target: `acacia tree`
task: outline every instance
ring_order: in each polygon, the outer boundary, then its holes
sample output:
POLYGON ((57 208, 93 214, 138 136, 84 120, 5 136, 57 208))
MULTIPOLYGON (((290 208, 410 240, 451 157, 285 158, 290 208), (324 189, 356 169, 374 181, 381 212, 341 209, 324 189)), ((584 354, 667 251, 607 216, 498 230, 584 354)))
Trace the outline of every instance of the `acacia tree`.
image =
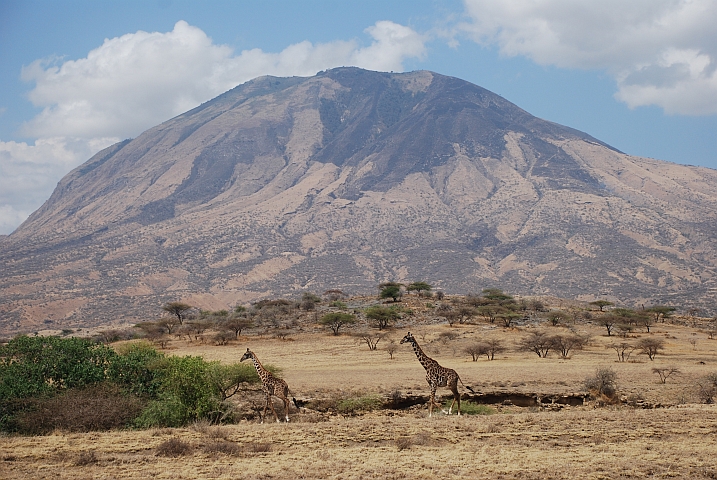
POLYGON ((510 295, 504 293, 501 289, 495 288, 487 288, 482 290, 482 296, 486 299, 499 302, 512 301, 513 297, 510 295))
POLYGON ((655 323, 659 323, 662 318, 662 321, 671 316, 672 312, 676 311, 676 307, 660 305, 657 305, 644 310, 644 312, 651 315, 654 319, 655 323))
POLYGON ((185 313, 189 310, 193 308, 192 306, 181 302, 172 302, 165 304, 162 308, 163 310, 177 317, 178 322, 181 324, 183 323, 185 317, 185 313))
POLYGON ((626 342, 622 342, 618 343, 612 343, 605 348, 610 348, 616 351, 618 358, 618 362, 624 362, 628 361, 631 355, 637 348, 636 346, 630 343, 626 342))
POLYGON ((614 315, 604 315, 599 318, 598 322, 606 328, 608 337, 612 335, 612 331, 616 323, 618 323, 618 317, 614 315))
POLYGON ((392 321, 400 317, 398 310, 394 308, 379 306, 368 307, 365 311, 366 318, 374 321, 378 329, 382 330, 388 327, 392 321))
POLYGON ((661 384, 665 384, 668 377, 674 374, 679 375, 681 372, 677 367, 673 366, 667 367, 656 367, 652 368, 652 372, 658 374, 660 378, 661 384))
POLYGON ((319 321, 320 324, 330 327, 334 335, 339 335, 339 330, 343 325, 354 324, 356 321, 355 316, 347 313, 341 312, 330 312, 321 317, 319 321))
POLYGON ((525 351, 529 351, 535 353, 540 357, 543 358, 547 357, 548 353, 554 346, 553 337, 544 332, 533 332, 521 340, 518 345, 519 349, 525 351))
POLYGON ((179 324, 175 317, 163 317, 156 322, 155 325, 165 330, 170 336, 173 331, 179 324))
POLYGON ((488 339, 482 341, 470 344, 464 350, 464 352, 472 356, 473 361, 477 361, 479 356, 486 355, 487 359, 490 361, 494 360, 495 355, 507 350, 500 340, 496 339, 488 339))
POLYGON ((463 350, 464 352, 472 357, 472 361, 475 362, 477 361, 479 357, 485 354, 484 344, 479 342, 475 342, 477 343, 472 343, 466 346, 463 350))
POLYGON ((585 344, 585 338, 575 334, 569 334, 567 335, 557 335, 553 336, 553 347, 560 352, 562 358, 568 358, 570 353, 572 350, 581 349, 585 344))
POLYGON ((447 309, 438 311, 438 315, 446 319, 450 326, 453 326, 459 318, 460 314, 456 311, 449 308, 447 309))
POLYGON ((606 300, 596 300, 598 301, 589 302, 589 304, 595 306, 599 308, 599 311, 603 312, 605 307, 614 305, 614 303, 606 300))
POLYGON ((497 316, 502 313, 507 313, 508 311, 507 309, 501 306, 495 305, 485 305, 479 306, 476 310, 479 315, 483 317, 491 323, 495 323, 497 316))
POLYGON ((654 360, 655 356, 661 351, 664 346, 664 340, 657 338, 643 338, 637 343, 637 347, 641 350, 641 353, 646 354, 650 360, 654 360))
POLYGON ((253 326, 254 322, 246 316, 233 315, 223 322, 221 324, 222 327, 233 332, 236 340, 240 336, 242 331, 253 326))
POLYGON ((565 312, 558 310, 554 310, 556 311, 551 311, 546 314, 546 319, 550 322, 552 326, 557 326, 565 322, 570 319, 570 316, 565 312))
POLYGON ((635 318, 636 323, 640 324, 646 328, 647 333, 650 333, 650 329, 654 322, 655 321, 656 321, 654 316, 648 314, 644 314, 640 315, 638 314, 635 318))
POLYGON ((477 314, 476 309, 469 306, 461 306, 457 311, 459 318, 459 323, 463 324, 463 323, 471 318, 477 314))
POLYGON ((504 346, 502 341, 498 339, 488 339, 481 342, 484 350, 483 354, 487 356, 488 360, 494 360, 495 355, 504 352, 507 348, 504 346))
POLYGON ((360 341, 367 344, 369 350, 373 351, 377 350, 377 346, 381 339, 385 338, 385 333, 374 333, 370 331, 362 331, 354 334, 360 341))
POLYGON ((507 312, 501 313, 495 317, 501 319, 505 328, 510 328, 513 322, 518 319, 523 317, 521 314, 513 312, 507 312))
POLYGON ((406 288, 407 292, 416 291, 420 297, 423 291, 429 292, 432 290, 432 286, 426 282, 420 281, 416 281, 409 284, 406 288))
POLYGON ((393 282, 387 282, 379 285, 380 291, 379 297, 383 299, 387 298, 391 298, 396 303, 400 297, 402 297, 401 284, 393 282))

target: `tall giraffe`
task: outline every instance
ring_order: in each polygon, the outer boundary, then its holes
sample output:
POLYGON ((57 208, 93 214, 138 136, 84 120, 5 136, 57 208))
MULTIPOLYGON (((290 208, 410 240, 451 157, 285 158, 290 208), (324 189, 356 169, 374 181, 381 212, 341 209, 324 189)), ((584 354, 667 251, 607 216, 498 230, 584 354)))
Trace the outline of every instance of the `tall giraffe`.
POLYGON ((241 357, 240 363, 247 359, 252 359, 258 375, 262 383, 262 387, 266 396, 266 401, 261 421, 263 424, 266 413, 268 407, 270 407, 275 416, 277 422, 280 422, 279 418, 271 400, 272 394, 278 397, 283 401, 285 408, 285 420, 289 423, 289 402, 288 397, 289 387, 285 381, 276 377, 270 372, 263 367, 254 353, 248 347, 246 353, 241 357))
MULTIPOLYGON (((460 415, 460 396, 457 385, 459 380, 465 386, 456 371, 452 369, 443 367, 435 360, 427 356, 422 350, 415 339, 409 331, 407 334, 399 343, 402 344, 407 342, 412 344, 415 353, 419 361, 426 370, 426 379, 431 389, 429 405, 429 417, 431 417, 434 405, 440 408, 442 406, 435 401, 435 395, 438 387, 448 387, 453 393, 453 401, 447 413, 442 409, 444 413, 451 414, 453 406, 457 401, 457 414, 460 415)), ((466 386, 467 389, 474 393, 471 387, 466 386)))

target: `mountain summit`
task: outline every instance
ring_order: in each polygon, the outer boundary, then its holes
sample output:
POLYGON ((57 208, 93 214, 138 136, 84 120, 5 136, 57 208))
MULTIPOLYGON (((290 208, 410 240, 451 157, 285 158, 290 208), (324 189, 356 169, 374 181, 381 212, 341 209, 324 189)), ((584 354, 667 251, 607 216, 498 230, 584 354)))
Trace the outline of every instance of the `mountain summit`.
POLYGON ((656 303, 708 305, 717 295, 717 171, 629 156, 584 133, 533 116, 499 96, 468 82, 426 71, 397 74, 338 67, 307 78, 259 77, 141 134, 103 150, 63 178, 48 201, 11 235, 0 240, 0 327, 9 330, 36 328, 44 322, 63 326, 100 324, 120 319, 144 319, 159 312, 162 303, 180 299, 204 308, 217 309, 265 297, 338 288, 350 293, 369 292, 381 281, 426 281, 450 293, 468 293, 495 286, 513 293, 608 299, 629 304, 656 303))

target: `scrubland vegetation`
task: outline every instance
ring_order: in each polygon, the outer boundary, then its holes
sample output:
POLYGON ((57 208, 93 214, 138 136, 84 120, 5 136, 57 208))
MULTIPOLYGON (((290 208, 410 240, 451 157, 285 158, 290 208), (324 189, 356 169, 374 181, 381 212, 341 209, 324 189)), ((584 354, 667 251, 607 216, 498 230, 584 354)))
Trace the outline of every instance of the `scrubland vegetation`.
POLYGON ((300 299, 274 299, 212 313, 178 303, 165 305, 166 317, 130 328, 98 331, 79 339, 70 330, 8 339, 0 349, 0 478, 145 478, 149 476, 203 478, 306 478, 427 477, 524 478, 717 477, 712 447, 717 439, 717 323, 692 310, 663 306, 632 310, 603 301, 590 304, 550 298, 515 298, 495 288, 470 296, 443 295, 419 281, 410 290, 385 283, 376 297, 347 297, 336 289, 321 295, 306 292, 300 299), (409 329, 428 355, 456 371, 478 394, 463 389, 462 417, 427 416, 425 372, 410 348, 397 342, 409 329), (237 362, 248 346, 273 372, 286 380, 295 399, 288 424, 258 424, 264 398, 253 366, 237 362))

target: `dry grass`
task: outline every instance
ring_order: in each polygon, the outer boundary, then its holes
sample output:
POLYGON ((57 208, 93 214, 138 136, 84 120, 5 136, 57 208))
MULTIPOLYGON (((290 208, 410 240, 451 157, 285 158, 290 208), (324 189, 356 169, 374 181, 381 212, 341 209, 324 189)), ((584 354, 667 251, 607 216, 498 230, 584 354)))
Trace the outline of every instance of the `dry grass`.
MULTIPOLYGON (((224 427, 200 423, 181 429, 76 433, 57 431, 41 437, 0 437, 0 479, 50 478, 67 479, 104 478, 231 479, 308 478, 580 478, 603 479, 630 478, 717 478, 717 469, 714 465, 714 446, 717 442, 717 406, 695 404, 694 380, 717 370, 717 341, 690 327, 658 324, 650 335, 666 340, 665 351, 652 362, 642 355, 633 357, 634 362, 618 363, 615 352, 605 347, 612 341, 599 326, 577 325, 577 329, 593 336, 590 345, 569 359, 508 351, 489 361, 484 358, 476 362, 462 352, 462 344, 491 336, 513 345, 526 334, 526 329, 504 330, 488 324, 455 326, 410 325, 411 330, 429 355, 445 366, 456 369, 465 383, 480 392, 515 392, 553 394, 580 392, 585 379, 600 367, 609 367, 617 372, 619 396, 671 408, 641 409, 623 405, 597 408, 595 404, 558 410, 501 406, 494 415, 436 416, 427 419, 426 408, 419 406, 403 411, 376 411, 354 416, 328 415, 312 411, 298 413, 292 405, 290 424, 258 423, 255 419, 224 427), (663 383, 651 370, 658 366, 675 366, 682 372, 663 383), (175 457, 158 454, 168 441, 187 448, 175 457), (446 330, 458 333, 456 338, 442 343, 446 330), (695 346, 689 340, 699 338, 695 346)), ((235 363, 249 346, 263 362, 279 367, 296 397, 332 404, 343 398, 373 395, 428 394, 424 372, 410 348, 402 344, 391 361, 384 350, 371 351, 348 336, 336 337, 307 328, 290 343, 271 338, 243 337, 236 343, 220 347, 173 341, 169 354, 202 356, 206 359, 235 363)), ((404 324, 388 335, 398 341, 410 326, 404 324)))
POLYGON ((6 457, 0 460, 0 479, 46 478, 157 478, 161 479, 192 478, 517 478, 715 478, 714 447, 717 431, 717 408, 710 406, 689 406, 679 408, 650 410, 610 409, 539 412, 518 411, 490 416, 435 417, 428 420, 423 413, 400 413, 389 416, 374 413, 352 418, 335 417, 330 422, 316 423, 263 424, 247 423, 220 427, 227 439, 222 447, 190 428, 173 430, 155 437, 149 432, 124 431, 87 434, 64 434, 59 432, 43 437, 7 437, 0 440, 6 457), (168 456, 159 454, 159 449, 168 442, 184 445, 179 454, 171 448, 168 456), (88 444, 92 445, 92 455, 83 454, 88 444))

